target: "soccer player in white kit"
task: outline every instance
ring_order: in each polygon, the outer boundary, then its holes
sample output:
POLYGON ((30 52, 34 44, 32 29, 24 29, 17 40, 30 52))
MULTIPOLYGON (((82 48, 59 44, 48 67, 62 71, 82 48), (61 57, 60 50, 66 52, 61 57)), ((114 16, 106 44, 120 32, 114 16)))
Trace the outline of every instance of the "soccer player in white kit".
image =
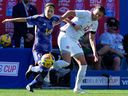
POLYGON ((105 11, 104 7, 100 6, 95 6, 91 11, 87 10, 69 10, 64 14, 60 17, 63 19, 67 18, 71 16, 74 17, 71 21, 71 24, 68 23, 60 28, 60 32, 58 38, 58 45, 61 52, 64 63, 61 64, 61 67, 65 67, 69 65, 71 62, 71 57, 73 57, 76 61, 78 63, 79 67, 76 79, 74 90, 74 92, 80 93, 84 93, 83 92, 81 88, 81 85, 82 81, 84 78, 86 74, 87 67, 87 63, 85 59, 84 53, 78 41, 82 35, 83 36, 86 32, 89 32, 89 38, 90 44, 92 48, 94 59, 95 62, 99 61, 98 60, 98 56, 96 52, 95 43, 95 33, 97 30, 98 24, 98 20, 105 15, 105 11))

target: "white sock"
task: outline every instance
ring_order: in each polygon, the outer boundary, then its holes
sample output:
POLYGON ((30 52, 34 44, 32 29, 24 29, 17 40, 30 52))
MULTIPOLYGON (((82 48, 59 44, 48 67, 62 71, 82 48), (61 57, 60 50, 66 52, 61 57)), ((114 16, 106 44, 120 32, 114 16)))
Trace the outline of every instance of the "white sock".
POLYGON ((71 64, 63 60, 58 60, 54 62, 53 67, 56 68, 61 68, 66 67, 70 65, 71 64))
POLYGON ((31 69, 32 72, 42 72, 44 70, 40 67, 42 66, 33 66, 31 69))
POLYGON ((75 84, 74 90, 80 89, 82 82, 86 74, 87 66, 88 65, 80 65, 78 70, 75 84))
POLYGON ((35 78, 31 83, 27 84, 31 86, 32 85, 38 82, 36 80, 35 78))

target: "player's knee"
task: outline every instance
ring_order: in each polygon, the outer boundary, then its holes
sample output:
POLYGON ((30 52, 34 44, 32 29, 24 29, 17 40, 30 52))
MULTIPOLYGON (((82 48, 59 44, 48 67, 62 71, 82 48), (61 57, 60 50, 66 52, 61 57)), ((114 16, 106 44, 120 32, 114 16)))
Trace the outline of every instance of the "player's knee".
POLYGON ((80 65, 79 68, 79 74, 81 78, 85 77, 87 68, 87 65, 80 65))

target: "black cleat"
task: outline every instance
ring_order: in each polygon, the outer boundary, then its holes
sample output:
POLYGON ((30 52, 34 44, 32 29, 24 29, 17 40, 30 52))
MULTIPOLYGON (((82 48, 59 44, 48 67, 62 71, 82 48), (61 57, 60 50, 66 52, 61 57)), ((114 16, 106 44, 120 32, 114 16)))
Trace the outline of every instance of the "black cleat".
POLYGON ((31 87, 33 86, 27 85, 26 88, 29 92, 34 92, 33 88, 31 87))
POLYGON ((29 80, 30 75, 31 77, 32 71, 31 70, 32 66, 31 64, 25 74, 27 80, 28 78, 29 80))

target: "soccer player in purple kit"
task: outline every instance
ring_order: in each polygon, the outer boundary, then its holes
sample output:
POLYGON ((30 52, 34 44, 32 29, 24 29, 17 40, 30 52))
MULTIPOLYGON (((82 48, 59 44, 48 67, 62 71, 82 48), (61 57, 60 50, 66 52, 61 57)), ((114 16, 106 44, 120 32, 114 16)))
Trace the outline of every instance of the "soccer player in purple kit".
POLYGON ((35 39, 33 47, 33 54, 35 62, 38 66, 34 66, 30 65, 26 73, 26 78, 28 79, 31 74, 31 72, 39 72, 39 73, 34 79, 34 80, 27 85, 26 88, 28 91, 33 92, 33 85, 38 82, 42 82, 43 78, 44 79, 47 74, 49 70, 49 68, 47 68, 37 63, 41 60, 41 58, 44 54, 51 53, 52 49, 52 31, 55 25, 59 23, 60 21, 59 17, 54 15, 54 13, 55 7, 53 3, 48 3, 45 5, 44 14, 31 16, 26 18, 21 18, 5 19, 3 22, 3 23, 8 22, 26 22, 31 25, 35 25, 36 27, 35 35, 35 39))

